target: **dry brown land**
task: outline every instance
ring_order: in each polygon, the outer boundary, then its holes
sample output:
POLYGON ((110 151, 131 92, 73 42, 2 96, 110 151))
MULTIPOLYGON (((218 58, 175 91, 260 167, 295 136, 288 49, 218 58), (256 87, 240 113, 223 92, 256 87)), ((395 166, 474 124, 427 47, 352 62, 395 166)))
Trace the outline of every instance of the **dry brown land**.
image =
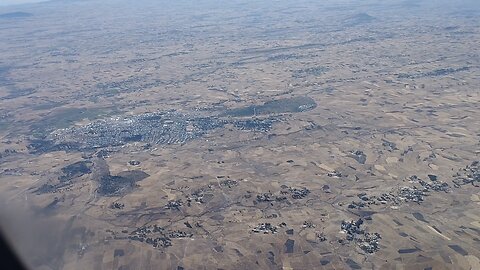
POLYGON ((473 1, 420 2, 408 1, 326 1, 292 1, 256 3, 236 0, 220 4, 209 1, 168 3, 127 1, 68 1, 0 9, 2 14, 19 10, 31 13, 32 17, 0 18, 0 192, 4 207, 4 229, 34 269, 480 269, 480 183, 454 186, 455 174, 480 159, 480 28, 478 4, 473 1), (57 130, 113 117, 135 116, 147 112, 173 110, 189 115, 211 117, 231 109, 300 96, 312 97, 318 105, 311 110, 265 115, 279 120, 267 131, 239 130, 229 124, 182 144, 154 144, 149 147, 143 141, 108 147, 108 158, 96 157, 100 149, 34 152, 29 146, 34 140, 57 130), (419 203, 412 201, 390 201, 353 208, 348 205, 364 196, 398 195, 402 187, 422 187, 414 176, 433 184, 428 175, 448 184, 447 192, 430 190, 419 203), (105 161, 112 176, 138 169, 149 176, 119 195, 105 196, 98 192, 105 161), (377 252, 366 252, 358 241, 349 241, 340 223, 363 218, 362 230, 381 235, 377 252), (47 192, 36 192, 43 185, 61 183, 62 168, 80 161, 88 161, 88 171, 47 192), (168 237, 172 246, 160 247, 144 242, 147 238, 168 237), (277 227, 277 233, 255 233, 254 228, 264 222, 277 227), (283 201, 259 202, 256 197, 265 193, 286 197, 283 201), (150 232, 140 241, 134 237, 138 228, 152 229, 155 224, 162 232, 150 232), (293 199, 288 187, 309 189, 307 196, 293 199), (359 150, 365 154, 365 162, 356 161, 350 152, 359 150), (165 207, 171 200, 183 200, 179 209, 165 207), (201 189, 202 202, 186 200, 201 189), (135 159, 139 165, 128 164, 135 159))

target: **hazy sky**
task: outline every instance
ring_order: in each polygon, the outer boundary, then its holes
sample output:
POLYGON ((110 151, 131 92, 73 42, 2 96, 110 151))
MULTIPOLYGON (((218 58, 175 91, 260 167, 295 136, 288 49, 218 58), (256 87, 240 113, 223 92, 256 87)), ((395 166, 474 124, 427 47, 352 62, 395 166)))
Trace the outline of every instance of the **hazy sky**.
POLYGON ((12 5, 16 4, 33 3, 48 1, 46 0, 0 0, 0 6, 12 5))

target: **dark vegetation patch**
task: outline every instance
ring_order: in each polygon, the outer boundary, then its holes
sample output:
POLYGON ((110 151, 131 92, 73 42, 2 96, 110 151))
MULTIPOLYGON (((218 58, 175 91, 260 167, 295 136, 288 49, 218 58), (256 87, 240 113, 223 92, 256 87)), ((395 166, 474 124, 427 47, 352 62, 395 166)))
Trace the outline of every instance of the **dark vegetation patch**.
POLYGON ((72 183, 69 181, 65 182, 55 183, 47 183, 42 185, 36 189, 35 188, 34 193, 38 194, 53 193, 54 193, 61 189, 66 187, 71 186, 72 183))
POLYGON ((285 247, 285 253, 293 253, 294 249, 294 243, 295 241, 291 239, 290 239, 286 240, 286 241, 284 245, 285 247))
POLYGON ((416 212, 412 214, 415 218, 416 219, 423 222, 428 223, 428 221, 426 221, 424 217, 421 213, 417 212, 416 212))
POLYGON ((56 189, 56 187, 54 185, 50 184, 43 184, 43 185, 36 189, 35 192, 37 194, 41 194, 54 192, 56 189))
POLYGON ((361 269, 361 266, 356 262, 351 259, 347 259, 346 262, 348 266, 352 269, 361 269))
POLYGON ((125 253, 123 249, 115 249, 114 252, 114 257, 123 257, 125 253))
POLYGON ((398 249, 397 253, 398 252, 400 254, 407 254, 414 253, 422 250, 418 249, 419 248, 407 248, 405 249, 398 249))
POLYGON ((98 193, 104 196, 117 196, 125 194, 131 190, 136 186, 135 183, 144 179, 150 175, 142 171, 136 170, 134 171, 128 171, 122 172, 115 176, 108 174, 109 175, 104 175, 99 179, 100 183, 99 190, 98 188, 98 193))
POLYGON ((64 201, 64 198, 61 199, 57 197, 55 197, 53 201, 43 208, 42 211, 45 214, 50 214, 54 212, 59 206, 59 203, 64 201))
POLYGON ((120 172, 118 175, 112 175, 109 169, 107 162, 102 158, 96 158, 94 166, 94 170, 95 180, 99 182, 99 186, 96 192, 104 196, 120 196, 125 194, 133 190, 136 186, 136 182, 140 181, 148 177, 149 175, 143 171, 137 170, 120 172))
POLYGON ((299 97, 287 98, 270 101, 266 102, 262 105, 254 105, 236 109, 228 110, 223 114, 227 116, 242 117, 246 117, 259 115, 272 114, 276 114, 291 113, 307 111, 315 108, 317 104, 312 98, 305 96, 301 96, 299 97))
POLYGON ((59 177, 60 182, 65 182, 84 175, 86 174, 90 174, 92 172, 91 169, 93 163, 90 161, 79 161, 64 167, 61 170, 63 174, 63 175, 59 177))
POLYGON ((43 139, 33 139, 27 147, 32 153, 40 153, 44 151, 46 152, 45 149, 48 149, 48 151, 68 151, 76 149, 78 149, 80 145, 79 143, 72 142, 68 142, 57 144, 56 145, 54 141, 43 139))
POLYGON ((463 256, 467 256, 468 254, 468 252, 458 245, 448 245, 449 247, 450 248, 458 253, 463 256))
POLYGON ((73 180, 86 174, 92 173, 93 163, 88 160, 80 161, 68 165, 60 169, 61 174, 57 180, 53 180, 46 183, 34 190, 35 194, 53 193, 57 192, 63 188, 69 187, 69 186, 73 185, 73 180))
MULTIPOLYGON (((104 159, 98 158, 93 162, 89 160, 79 161, 61 168, 62 175, 57 178, 59 179, 49 181, 36 189, 34 192, 38 194, 49 193, 55 193, 64 188, 68 188, 74 184, 74 180, 86 174, 92 174, 93 179, 99 182, 99 186, 97 191, 100 195, 107 196, 116 196, 123 195, 132 190, 136 185, 135 183, 148 177, 150 175, 140 170, 125 171, 121 172, 117 175, 113 175, 110 173, 108 165, 104 159)), ((118 204, 115 208, 122 209, 121 204, 118 204)))
POLYGON ((471 68, 469 67, 463 67, 459 68, 443 68, 430 71, 428 71, 417 73, 410 74, 406 73, 402 73, 397 76, 397 77, 401 79, 403 78, 414 79, 426 77, 431 77, 444 76, 452 74, 463 71, 467 71, 471 68))
POLYGON ((275 256, 273 252, 271 251, 270 250, 267 254, 267 258, 270 262, 272 265, 276 265, 275 260, 275 256))
POLYGON ((62 108, 53 111, 48 114, 41 119, 34 122, 31 127, 36 135, 42 136, 52 130, 58 129, 65 128, 74 124, 74 123, 84 119, 96 119, 102 116, 109 115, 114 112, 109 109, 101 108, 62 108))

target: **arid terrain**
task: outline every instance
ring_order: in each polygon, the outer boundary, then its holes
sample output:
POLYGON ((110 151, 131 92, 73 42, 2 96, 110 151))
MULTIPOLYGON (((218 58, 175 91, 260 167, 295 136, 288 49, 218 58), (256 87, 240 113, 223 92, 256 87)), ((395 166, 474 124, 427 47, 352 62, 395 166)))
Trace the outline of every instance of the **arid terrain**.
POLYGON ((2 230, 31 269, 434 269, 480 269, 480 5, 475 1, 243 1, 106 1, 57 1, 0 8, 0 217, 2 230))

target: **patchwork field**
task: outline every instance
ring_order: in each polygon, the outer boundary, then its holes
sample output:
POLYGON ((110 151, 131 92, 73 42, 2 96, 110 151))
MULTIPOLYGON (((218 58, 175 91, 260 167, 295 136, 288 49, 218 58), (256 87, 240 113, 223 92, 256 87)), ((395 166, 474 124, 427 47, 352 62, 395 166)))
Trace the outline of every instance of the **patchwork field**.
POLYGON ((310 1, 234 1, 220 4, 213 1, 134 1, 58 1, 0 8, 0 102, 0 189, 2 230, 31 269, 436 269, 480 269, 480 20, 480 8, 476 1, 310 1))

